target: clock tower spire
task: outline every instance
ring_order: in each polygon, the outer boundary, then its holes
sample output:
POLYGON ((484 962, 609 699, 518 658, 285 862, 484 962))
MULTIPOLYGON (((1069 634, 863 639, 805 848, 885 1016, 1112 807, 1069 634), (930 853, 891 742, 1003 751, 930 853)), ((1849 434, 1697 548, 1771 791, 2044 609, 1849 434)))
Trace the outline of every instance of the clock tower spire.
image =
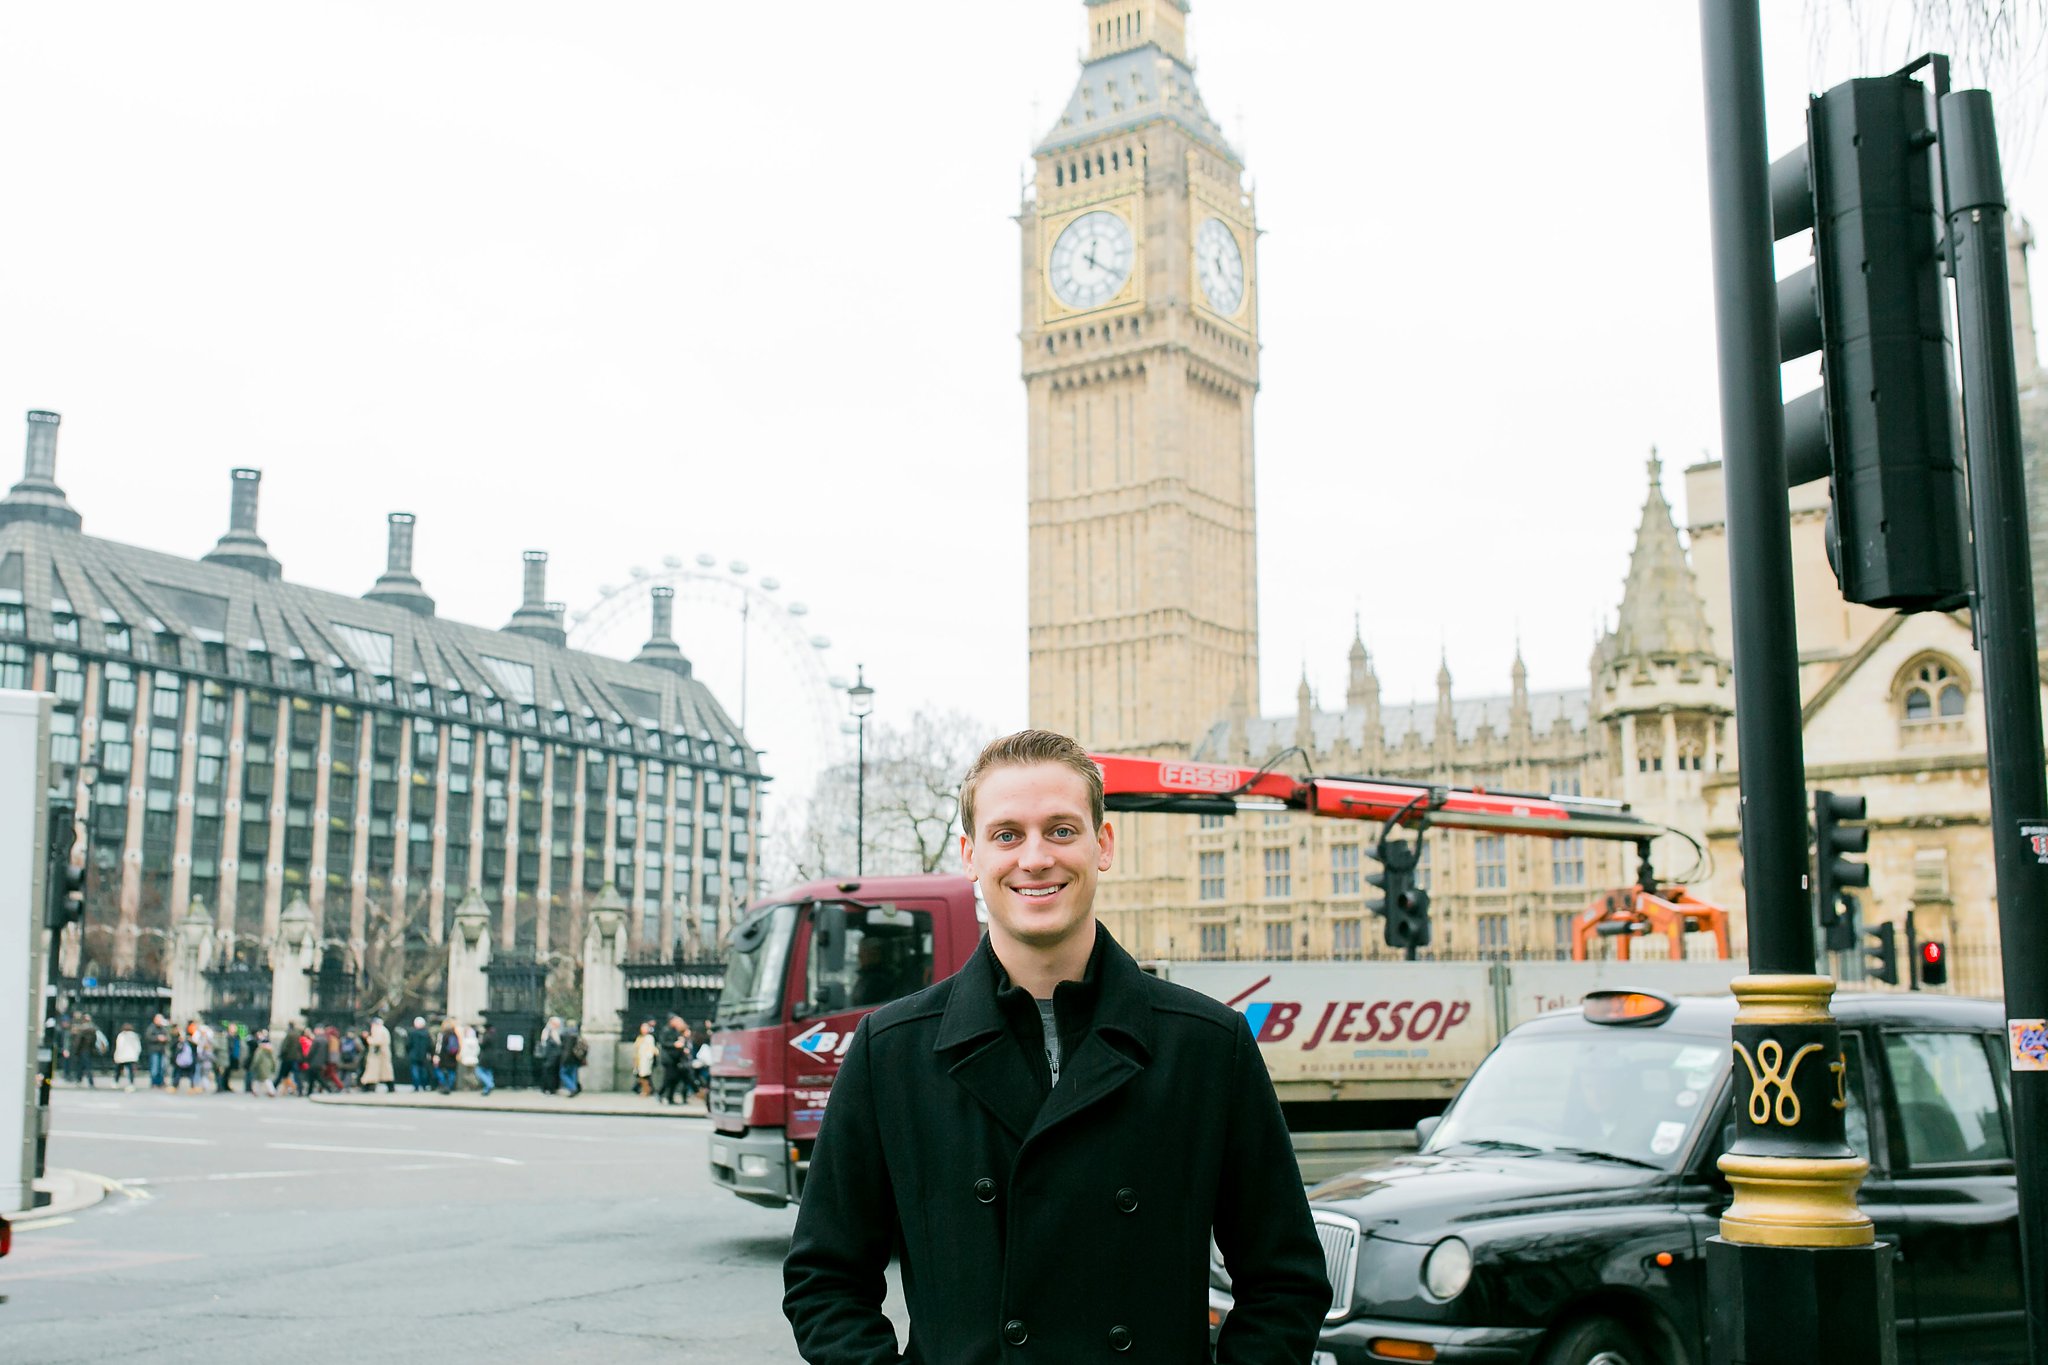
MULTIPOLYGON (((1022 375, 1027 389, 1030 600, 1030 721, 1071 734, 1096 750, 1185 757, 1241 694, 1255 711, 1258 686, 1252 407, 1259 385, 1255 205, 1239 158, 1204 105, 1187 51, 1187 0, 1084 0, 1089 49, 1070 100, 1034 153, 1035 174, 1022 208, 1022 375)), ((1171 904, 1185 893, 1177 874, 1187 844, 1174 822, 1122 821, 1111 908, 1171 904)))

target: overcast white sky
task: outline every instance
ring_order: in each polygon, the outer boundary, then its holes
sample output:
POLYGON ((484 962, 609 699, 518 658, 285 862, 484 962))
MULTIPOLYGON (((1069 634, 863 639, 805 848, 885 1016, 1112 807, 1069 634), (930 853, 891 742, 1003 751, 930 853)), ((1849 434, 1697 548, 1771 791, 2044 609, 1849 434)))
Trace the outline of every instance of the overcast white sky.
MULTIPOLYGON (((230 466, 264 469, 262 531, 294 580, 360 593, 382 569, 385 512, 419 515, 418 573, 446 615, 496 626, 517 605, 521 550, 551 550, 551 595, 579 607, 635 565, 708 551, 778 576, 834 640, 834 668, 865 662, 883 718, 924 701, 962 708, 1005 728, 1024 719, 1024 409, 1017 350, 1020 168, 1074 85, 1083 23, 1081 0, 906 0, 550 5, 494 3, 10 5, 0 23, 0 422, 36 406, 63 412, 59 475, 91 534, 197 555, 225 528, 230 466)), ((1604 0, 1558 5, 1196 0, 1192 31, 1203 95, 1244 151, 1258 187, 1264 380, 1257 430, 1264 707, 1287 710, 1303 662, 1327 701, 1339 702, 1353 610, 1361 613, 1390 699, 1430 694, 1441 647, 1464 694, 1504 690, 1518 632, 1534 686, 1582 686, 1596 619, 1616 606, 1654 442, 1666 453, 1665 489, 1682 506, 1682 466, 1718 450, 1696 5, 1604 0)), ((1811 58, 1797 5, 1766 3, 1775 150, 1803 141, 1803 95, 1853 72, 1811 58)), ((2016 206, 2048 217, 2040 156, 2007 171, 2016 206)), ((731 651, 688 622, 685 646, 719 685, 731 651)))

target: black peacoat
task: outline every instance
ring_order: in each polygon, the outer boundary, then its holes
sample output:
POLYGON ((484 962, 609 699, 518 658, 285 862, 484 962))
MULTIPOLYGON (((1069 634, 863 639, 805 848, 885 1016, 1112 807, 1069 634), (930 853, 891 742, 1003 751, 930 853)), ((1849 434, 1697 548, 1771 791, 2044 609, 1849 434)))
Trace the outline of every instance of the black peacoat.
POLYGON ((1332 1295, 1275 1091, 1244 1018, 1213 999, 1149 976, 1099 927, 1103 940, 1093 1021, 1045 1100, 996 999, 999 966, 986 939, 958 974, 863 1019, 834 1083, 786 1262, 784 1307, 804 1359, 814 1365, 1028 1365, 1069 1365, 1089 1361, 1196 1365, 1208 1359, 1207 1274, 1211 1230, 1232 1278, 1235 1304, 1217 1347, 1220 1365, 1306 1365, 1332 1295), (911 1327, 903 1355, 881 1309, 890 1254, 899 1255, 911 1327))

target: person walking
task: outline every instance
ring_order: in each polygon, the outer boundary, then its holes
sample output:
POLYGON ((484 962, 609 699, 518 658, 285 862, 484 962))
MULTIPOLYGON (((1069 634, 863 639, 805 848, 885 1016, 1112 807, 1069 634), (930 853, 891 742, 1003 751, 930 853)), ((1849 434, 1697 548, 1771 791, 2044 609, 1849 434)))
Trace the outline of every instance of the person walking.
POLYGON ((1211 1270, 1211 1237, 1231 1278, 1235 1303, 1214 1345, 1217 1365, 1304 1365, 1313 1355, 1332 1291, 1274 1086, 1244 1016, 1214 999, 1145 974, 1094 915, 1097 878, 1111 867, 1115 834, 1105 820, 1101 773, 1076 741, 1047 731, 1023 731, 989 745, 961 787, 962 861, 987 906, 988 933, 959 973, 863 1017, 835 1077, 784 1267, 784 1306, 801 1358, 814 1365, 901 1360, 883 1300, 891 1253, 898 1259, 916 1358, 956 1365, 1113 1359, 1157 1365, 1211 1360, 1202 1300, 1211 1270))
POLYGON ((364 1058, 364 1046, 361 1034, 358 1030, 352 1028, 337 1033, 336 1053, 339 1066, 338 1089, 344 1091, 356 1088, 360 1079, 364 1058))
POLYGON ((198 1060, 197 1041, 193 1030, 189 1023, 174 1033, 171 1091, 176 1094, 186 1083, 197 1089, 196 1077, 198 1060))
POLYGON ((562 1035, 562 1051, 559 1068, 563 1093, 571 1098, 580 1093, 580 1072, 589 1055, 588 1045, 577 1026, 573 1023, 566 1026, 562 1035))
POLYGON ((195 1033, 195 1047, 197 1062, 195 1077, 195 1088, 203 1092, 215 1091, 215 1075, 221 1060, 217 1049, 219 1040, 216 1031, 202 1020, 195 1020, 193 1026, 195 1033))
POLYGON ((652 1020, 646 1020, 641 1023, 633 1045, 633 1052, 636 1093, 643 1097, 651 1097, 654 1092, 653 1073, 659 1054, 659 1047, 654 1034, 654 1026, 652 1020))
POLYGON ((481 1058, 481 1050, 478 1035, 474 1025, 461 1025, 458 1032, 458 1088, 466 1091, 481 1084, 476 1074, 481 1058))
POLYGON ((413 1093, 424 1093, 429 1087, 429 1071, 433 1048, 433 1039, 424 1016, 417 1016, 406 1036, 405 1045, 413 1093))
POLYGON ((494 1063, 497 1053, 496 1036, 493 1028, 487 1024, 471 1032, 475 1035, 477 1059, 474 1065, 474 1074, 484 1097, 490 1096, 496 1087, 494 1063))
POLYGON ((458 1027, 452 1019, 443 1021, 436 1043, 435 1058, 436 1086, 441 1094, 454 1094, 458 1077, 461 1042, 458 1027))
POLYGON ((366 1046, 367 1053, 364 1063, 361 1078, 362 1088, 366 1091, 373 1091, 381 1084, 388 1094, 395 1089, 391 1034, 381 1018, 373 1018, 369 1028, 366 1046))
POLYGON ((254 1038, 248 1073, 251 1092, 274 1098, 278 1093, 276 1078, 278 1071, 278 1056, 267 1030, 258 1030, 254 1038))
POLYGON ((123 1023, 118 1031, 112 1047, 113 1083, 129 1091, 135 1090, 136 1064, 143 1052, 143 1040, 132 1024, 123 1023))
POLYGON ((563 1052, 562 1020, 558 1017, 549 1017, 535 1045, 534 1056, 538 1072, 537 1083, 544 1094, 557 1094, 561 1085, 561 1068, 563 1052))
POLYGON ((216 1048, 221 1067, 218 1083, 218 1093, 227 1093, 231 1090, 233 1079, 244 1060, 244 1044, 237 1024, 227 1024, 219 1032, 216 1048))
POLYGON ((316 1030, 301 1026, 296 1052, 291 1061, 297 1094, 303 1098, 310 1098, 317 1088, 319 1071, 318 1062, 318 1051, 321 1041, 316 1030))
POLYGON ((69 1034, 71 1046, 70 1059, 70 1078, 74 1083, 94 1087, 95 1062, 96 1052, 103 1037, 88 1012, 80 1012, 75 1017, 69 1034))
POLYGON ((153 1017, 143 1036, 144 1056, 147 1064, 150 1088, 163 1090, 166 1080, 167 1052, 171 1044, 172 1031, 166 1017, 158 1012, 153 1017))
POLYGON ((667 1104, 687 1103, 691 1093, 690 1082, 693 1076, 695 1051, 690 1028, 678 1015, 672 1015, 663 1032, 662 1061, 663 1078, 660 1099, 667 1104), (682 1099, 676 1099, 679 1087, 682 1091, 682 1099))

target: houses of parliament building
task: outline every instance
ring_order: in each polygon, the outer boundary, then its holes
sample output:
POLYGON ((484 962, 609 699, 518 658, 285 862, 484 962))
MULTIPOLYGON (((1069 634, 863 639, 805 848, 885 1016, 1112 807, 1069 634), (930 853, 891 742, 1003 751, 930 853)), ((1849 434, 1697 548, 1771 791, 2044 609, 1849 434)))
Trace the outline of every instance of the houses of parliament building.
MULTIPOLYGON (((1331 772, 1616 800, 1677 833, 1656 840, 1654 866, 1731 910, 1740 952, 1742 900, 1725 530, 1718 463, 1684 469, 1683 537, 1654 452, 1621 598, 1590 659, 1585 687, 1532 691, 1517 650, 1502 642, 1503 677, 1460 689, 1445 664, 1433 698, 1388 702, 1355 622, 1342 705, 1301 685, 1291 711, 1259 711, 1253 406, 1260 384, 1256 200, 1245 188, 1245 166, 1203 103, 1188 50, 1188 0, 1084 0, 1088 47, 1072 96, 1039 146, 1021 211, 1021 369, 1028 401, 1030 720, 1080 737, 1091 749, 1255 765, 1273 761, 1331 772)), ((1905 615, 1844 603, 1825 558, 1826 482, 1791 490, 1808 784, 1866 795, 1872 832, 1867 924, 1916 913, 1921 936, 1949 940, 1959 990, 1997 989, 1996 926, 1980 676, 1966 612, 1905 615)), ((1124 944, 1148 957, 1356 957, 1387 953, 1367 902, 1370 830, 1283 811, 1226 817, 1139 815, 1120 822, 1117 870, 1103 880, 1103 917, 1124 944)), ((1570 919, 1599 891, 1634 881, 1633 847, 1433 831, 1422 842, 1439 952, 1552 955, 1568 947, 1570 919)), ((2048 600, 2048 480, 2041 469, 2048 415, 2025 290, 2028 232, 2017 226, 2011 243, 2038 601, 2048 600)))

